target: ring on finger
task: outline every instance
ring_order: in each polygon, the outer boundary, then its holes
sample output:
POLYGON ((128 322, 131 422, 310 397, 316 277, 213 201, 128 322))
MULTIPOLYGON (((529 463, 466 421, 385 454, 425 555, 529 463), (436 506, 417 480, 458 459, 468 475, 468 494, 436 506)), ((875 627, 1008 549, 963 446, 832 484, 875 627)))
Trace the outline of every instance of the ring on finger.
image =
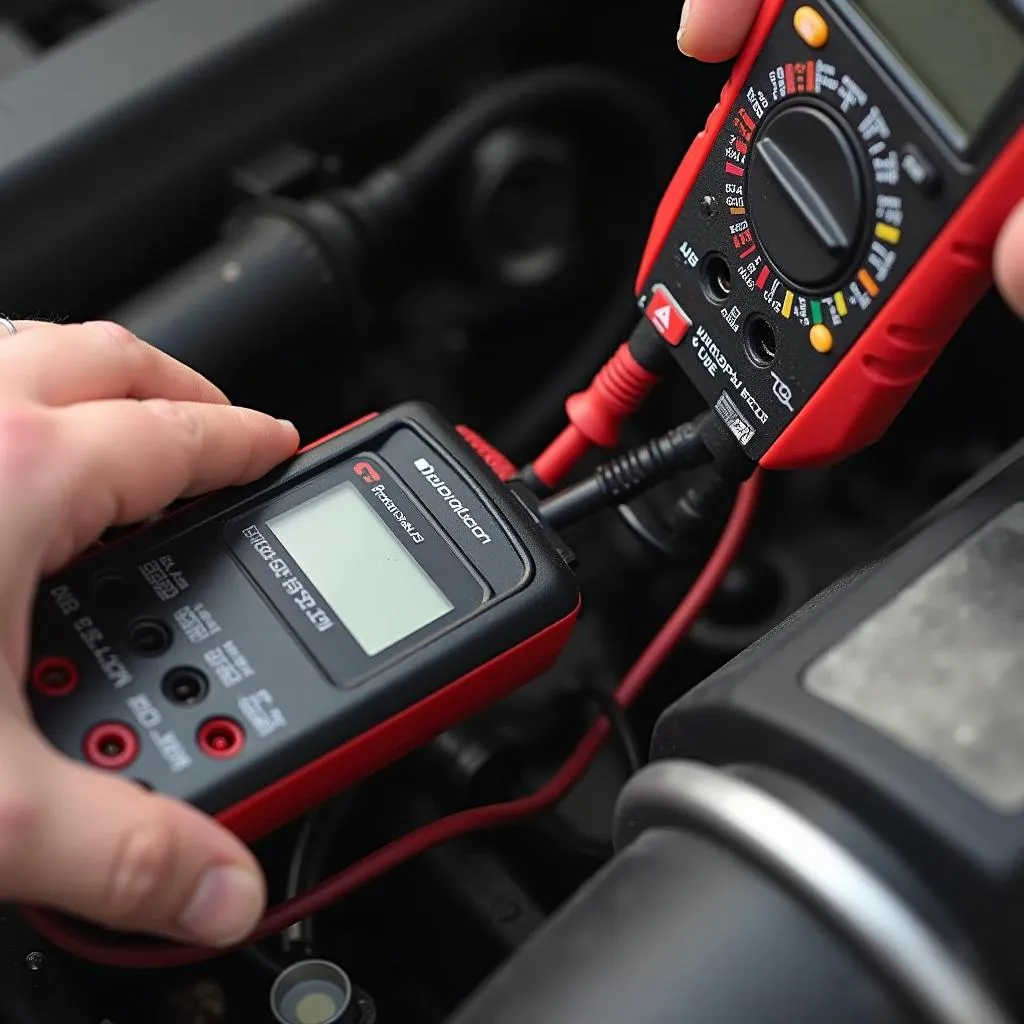
POLYGON ((6 317, 0 316, 0 325, 7 331, 9 335, 15 335, 18 331, 16 324, 10 319, 6 317))

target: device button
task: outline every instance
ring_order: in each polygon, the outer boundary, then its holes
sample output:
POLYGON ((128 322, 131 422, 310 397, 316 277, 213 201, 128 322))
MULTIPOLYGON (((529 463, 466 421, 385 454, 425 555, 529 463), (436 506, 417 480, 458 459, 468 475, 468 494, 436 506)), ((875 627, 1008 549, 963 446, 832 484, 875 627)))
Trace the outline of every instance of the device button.
POLYGON ((35 664, 32 671, 32 682, 36 690, 45 696, 54 698, 66 696, 75 690, 79 681, 79 673, 76 665, 68 659, 61 657, 44 657, 35 664))
POLYGON ((926 194, 932 194, 938 190, 940 180, 938 172, 933 165, 918 147, 912 144, 906 144, 901 151, 901 165, 904 172, 911 181, 926 194))
POLYGON ((749 165, 749 212, 763 250, 779 274, 797 289, 812 290, 836 285, 850 272, 865 218, 866 192, 854 143, 836 116, 799 100, 784 106, 759 130, 749 165))
POLYGON ((691 327, 691 321, 676 300, 664 285, 659 283, 654 285, 650 299, 645 309, 645 315, 655 329, 669 345, 678 346, 684 339, 691 327))
POLYGON ((109 572, 100 574, 93 580, 91 589, 93 599, 99 607, 111 609, 124 607, 130 602, 132 595, 132 586, 126 578, 119 573, 109 572))
POLYGON ((794 14, 794 27, 797 33, 810 48, 821 49, 826 45, 829 39, 830 31, 828 23, 822 14, 810 6, 801 6, 794 14))
POLYGON ((829 328, 822 324, 817 324, 812 327, 810 331, 810 341, 813 348, 820 354, 827 354, 832 351, 834 344, 833 336, 829 328))

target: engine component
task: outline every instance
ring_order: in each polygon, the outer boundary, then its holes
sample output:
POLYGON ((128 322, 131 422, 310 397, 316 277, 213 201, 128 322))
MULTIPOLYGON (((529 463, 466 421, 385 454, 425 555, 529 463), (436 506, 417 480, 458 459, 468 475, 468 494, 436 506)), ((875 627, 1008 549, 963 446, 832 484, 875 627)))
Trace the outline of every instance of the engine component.
POLYGON ((335 964, 322 960, 305 960, 290 965, 275 980, 270 993, 270 1008, 278 1024, 374 1024, 376 1014, 371 1002, 355 989, 345 971, 335 964))
POLYGON ((434 81, 472 66, 472 47, 461 46, 468 34, 512 24, 505 17, 521 17, 521 6, 502 0, 452 0, 424 5, 413 0, 397 0, 367 5, 355 0, 153 0, 130 9, 41 56, 32 66, 0 83, 0 215, 7 241, 0 259, 0 307, 9 315, 67 317, 100 314, 163 269, 154 259, 182 257, 194 243, 197 216, 204 210, 217 217, 226 170, 330 111, 338 130, 357 127, 370 111, 364 99, 402 93, 427 66, 434 81))
POLYGON ((1020 444, 918 523, 885 556, 829 590, 665 711, 654 733, 651 764, 625 785, 616 813, 616 860, 469 1002, 457 1023, 526 1019, 543 1012, 545 1021, 628 1018, 642 1023, 735 1020, 924 1021, 930 1024, 1008 1024, 1024 1002, 1018 966, 1024 787, 1019 737, 1021 574, 1024 570, 1024 449, 1020 444))

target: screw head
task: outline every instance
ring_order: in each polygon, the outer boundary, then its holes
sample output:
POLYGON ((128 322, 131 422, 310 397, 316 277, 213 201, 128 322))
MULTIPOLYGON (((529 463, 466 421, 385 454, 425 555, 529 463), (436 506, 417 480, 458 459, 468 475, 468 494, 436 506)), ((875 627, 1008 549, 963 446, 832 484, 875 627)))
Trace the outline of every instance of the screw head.
POLYGON ((25 964, 28 969, 32 971, 37 971, 41 970, 45 963, 45 956, 42 952, 34 951, 26 955, 25 960, 25 964))

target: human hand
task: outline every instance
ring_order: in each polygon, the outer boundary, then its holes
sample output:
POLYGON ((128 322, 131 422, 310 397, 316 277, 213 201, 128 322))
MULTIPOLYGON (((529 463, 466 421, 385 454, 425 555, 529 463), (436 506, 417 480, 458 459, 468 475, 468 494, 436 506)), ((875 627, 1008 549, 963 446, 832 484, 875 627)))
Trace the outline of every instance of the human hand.
MULTIPOLYGON (((707 62, 719 62, 734 57, 744 43, 762 0, 686 0, 683 6, 677 42, 680 50, 687 55, 707 62)), ((1020 203, 1009 217, 996 246, 994 262, 994 274, 996 282, 1008 304, 1020 315, 1024 317, 1024 203, 1020 203)))
POLYGON ((202 945, 225 946, 244 939, 257 923, 265 903, 265 885, 257 860, 239 840, 199 811, 67 758, 50 746, 35 726, 24 694, 32 606, 40 579, 66 563, 112 526, 140 521, 179 498, 256 479, 295 451, 298 439, 295 427, 262 414, 230 406, 222 393, 204 378, 113 324, 54 325, 22 321, 13 337, 0 328, 0 641, 0 899, 66 911, 116 929, 158 934, 202 945))

